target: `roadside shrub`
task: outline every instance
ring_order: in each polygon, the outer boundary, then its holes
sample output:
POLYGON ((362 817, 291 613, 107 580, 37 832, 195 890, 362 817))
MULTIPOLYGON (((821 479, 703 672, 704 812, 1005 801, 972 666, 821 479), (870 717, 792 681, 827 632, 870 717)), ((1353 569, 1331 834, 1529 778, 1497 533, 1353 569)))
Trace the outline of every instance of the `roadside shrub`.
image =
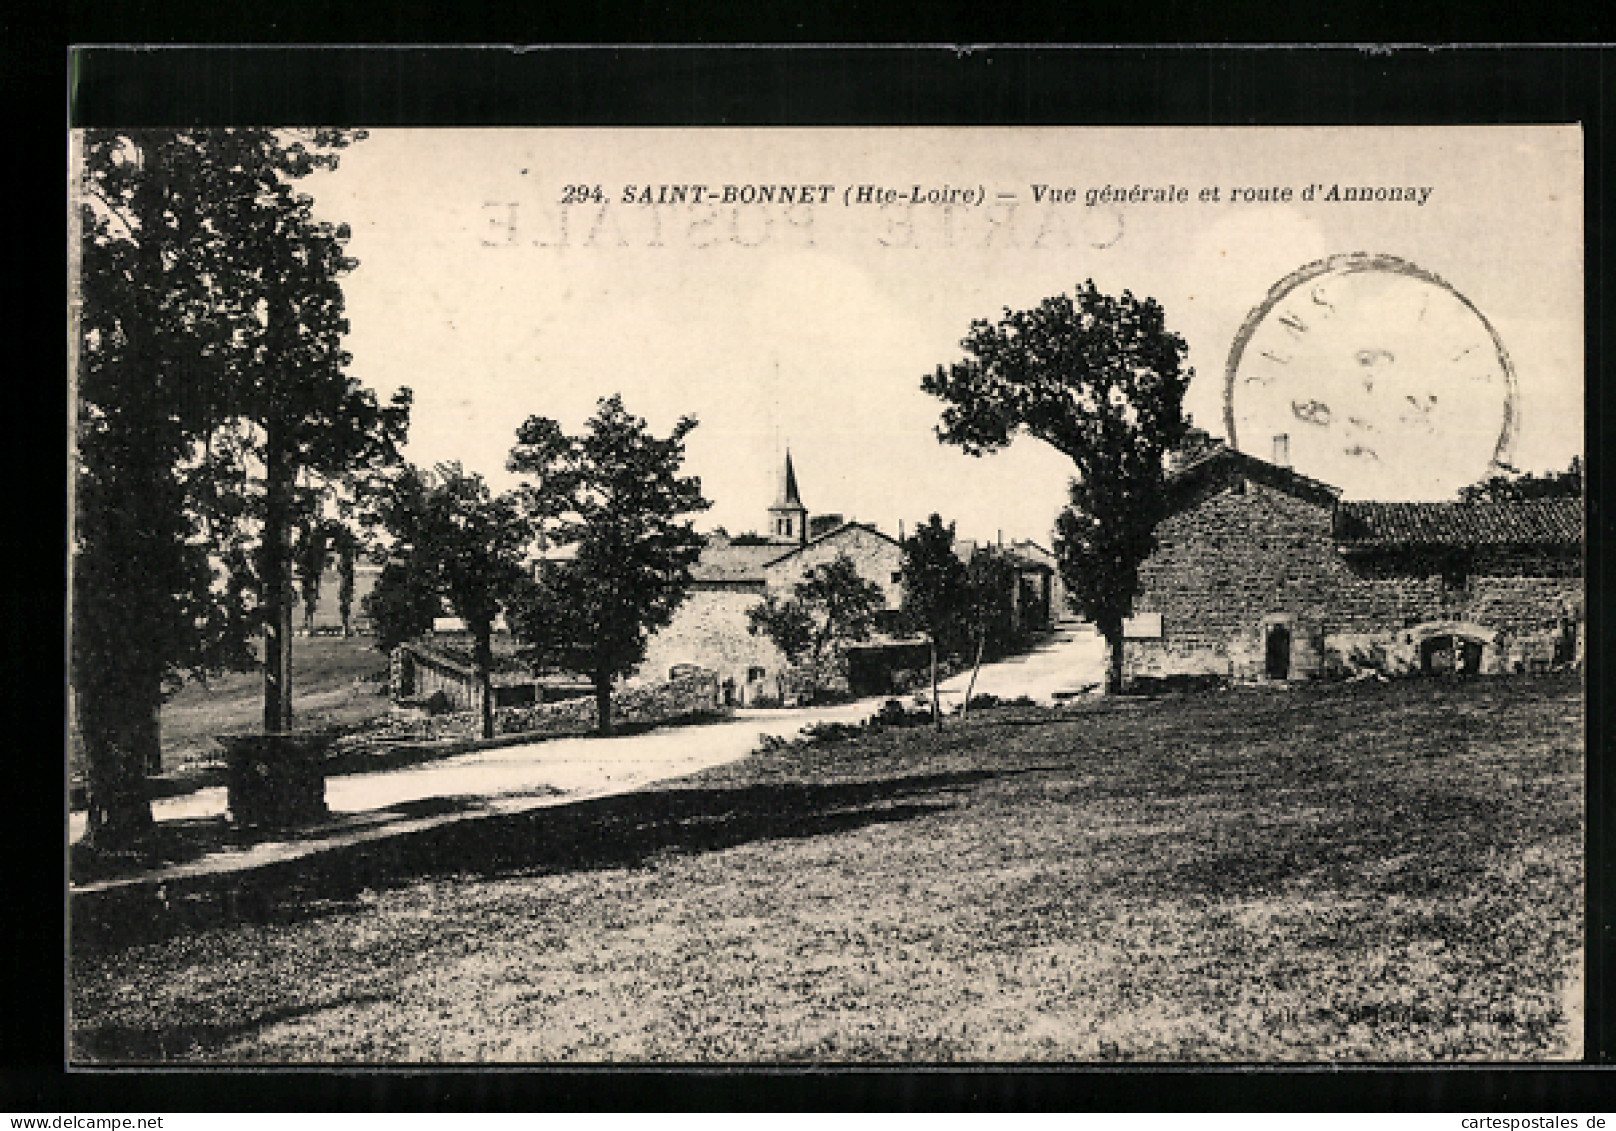
POLYGON ((424 701, 423 705, 430 716, 437 716, 447 714, 453 711, 453 703, 443 690, 436 691, 424 701))
POLYGON ((884 702, 872 721, 883 723, 901 723, 906 713, 903 703, 898 698, 889 698, 884 702))
POLYGON ((1125 694, 1145 696, 1173 693, 1194 693, 1221 689, 1228 686, 1229 681, 1226 675, 1214 673, 1202 674, 1177 674, 1165 676, 1137 676, 1125 690, 1125 694))
POLYGON ((801 734, 810 741, 830 741, 858 737, 864 733, 864 729, 859 725, 836 722, 821 722, 802 728, 801 734))

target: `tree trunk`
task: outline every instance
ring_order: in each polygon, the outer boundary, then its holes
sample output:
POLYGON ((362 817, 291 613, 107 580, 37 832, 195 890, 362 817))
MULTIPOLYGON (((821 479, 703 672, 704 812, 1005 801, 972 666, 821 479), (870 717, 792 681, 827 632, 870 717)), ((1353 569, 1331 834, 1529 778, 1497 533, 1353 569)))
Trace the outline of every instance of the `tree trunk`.
POLYGON ((145 753, 145 773, 149 776, 162 774, 161 721, 161 704, 160 700, 153 703, 145 715, 143 731, 138 740, 145 753))
POLYGON ((1107 647, 1107 663, 1105 679, 1105 694, 1112 695, 1120 693, 1123 686, 1123 673, 1124 647, 1122 621, 1119 619, 1099 626, 1107 647))
POLYGON ((291 729, 293 719, 290 682, 292 610, 291 593, 291 560, 289 550, 290 504, 294 483, 289 460, 277 428, 272 422, 266 438, 266 504, 262 551, 263 602, 266 615, 264 637, 264 701, 263 726, 265 733, 283 733, 291 729))
POLYGON ((962 710, 962 720, 968 717, 970 703, 981 667, 985 648, 986 633, 985 629, 978 637, 978 643, 971 677, 969 681, 962 710))
POLYGON ((613 726, 611 698, 611 676, 597 673, 593 678, 597 709, 597 732, 602 735, 611 735, 613 726))
MULTIPOLYGON (((86 784, 86 845, 114 850, 130 846, 153 826, 146 772, 161 757, 157 726, 165 665, 160 642, 164 638, 165 556, 156 545, 172 527, 166 509, 177 504, 171 471, 177 453, 167 426, 172 418, 162 400, 161 352, 152 339, 160 298, 155 286, 140 286, 134 295, 135 313, 128 321, 127 404, 107 418, 109 433, 102 444, 79 449, 70 480, 76 519, 73 535, 83 548, 72 564, 72 705, 78 721, 86 784)), ((141 231, 158 231, 164 204, 147 178, 134 195, 141 231)), ((157 239, 137 240, 137 279, 149 281, 162 278, 162 253, 157 239)), ((144 147, 137 145, 137 160, 146 160, 144 147)))
POLYGON ((938 688, 938 660, 935 636, 930 638, 930 667, 931 689, 931 703, 933 723, 938 728, 942 728, 942 719, 938 688))
POLYGON ((160 696, 153 697, 161 677, 145 678, 145 672, 106 672, 107 679, 91 680, 75 697, 86 767, 87 821, 85 843, 104 851, 128 847, 152 828, 153 818, 145 773, 151 756, 151 717, 159 708, 160 696))
POLYGON ((352 622, 351 617, 355 583, 355 564, 356 552, 351 540, 345 540, 342 544, 339 560, 339 608, 343 634, 345 638, 352 635, 352 622))
POLYGON ((494 704, 491 680, 492 656, 490 631, 479 630, 476 635, 475 650, 475 661, 479 684, 481 704, 481 730, 483 739, 492 739, 495 733, 494 726, 494 704))

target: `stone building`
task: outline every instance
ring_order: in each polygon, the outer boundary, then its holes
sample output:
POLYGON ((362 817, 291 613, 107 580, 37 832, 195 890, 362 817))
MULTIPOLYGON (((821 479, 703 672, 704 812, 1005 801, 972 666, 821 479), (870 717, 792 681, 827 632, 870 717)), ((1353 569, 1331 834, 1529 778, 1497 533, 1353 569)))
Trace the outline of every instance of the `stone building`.
POLYGON ((1053 553, 1033 541, 1014 541, 1004 548, 1003 553, 1014 569, 1015 585, 1012 595, 1012 626, 1019 632, 1038 632, 1053 628, 1056 622, 1068 614, 1065 591, 1059 575, 1057 559, 1053 553))
POLYGON ((1213 442, 1169 471, 1169 516, 1158 526, 1158 548, 1141 568, 1142 590, 1127 628, 1124 654, 1127 677, 1181 675, 1287 680, 1361 669, 1494 672, 1527 669, 1581 658, 1583 509, 1581 499, 1550 499, 1498 504, 1341 502, 1339 489, 1292 471, 1277 444, 1273 463, 1213 442))
POLYGON ((748 611, 771 595, 786 597, 807 571, 845 554, 855 562, 862 577, 882 587, 888 611, 901 606, 901 549, 897 541, 868 524, 845 521, 834 515, 811 517, 802 502, 792 462, 788 452, 776 502, 769 508, 766 541, 758 545, 714 535, 691 570, 692 584, 673 621, 650 639, 646 659, 636 675, 643 680, 665 680, 674 669, 689 664, 718 673, 727 703, 746 704, 780 698, 788 662, 769 639, 749 633, 748 611))
POLYGON ((1018 633, 1036 633, 1053 629, 1059 620, 1070 615, 1064 585, 1059 574, 1057 558, 1051 551, 1030 540, 1019 540, 1008 543, 979 543, 972 540, 960 540, 955 543, 955 553, 967 565, 980 556, 1000 557, 1011 566, 1011 628, 1018 633))

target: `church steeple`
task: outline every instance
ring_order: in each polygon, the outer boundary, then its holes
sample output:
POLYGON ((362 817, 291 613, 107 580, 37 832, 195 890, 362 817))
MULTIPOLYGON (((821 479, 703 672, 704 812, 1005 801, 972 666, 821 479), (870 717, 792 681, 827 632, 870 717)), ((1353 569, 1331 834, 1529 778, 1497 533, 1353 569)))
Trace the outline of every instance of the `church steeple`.
POLYGON ((769 509, 769 527, 771 540, 782 543, 806 544, 807 539, 808 513, 801 501, 789 449, 785 456, 784 471, 777 501, 769 509))

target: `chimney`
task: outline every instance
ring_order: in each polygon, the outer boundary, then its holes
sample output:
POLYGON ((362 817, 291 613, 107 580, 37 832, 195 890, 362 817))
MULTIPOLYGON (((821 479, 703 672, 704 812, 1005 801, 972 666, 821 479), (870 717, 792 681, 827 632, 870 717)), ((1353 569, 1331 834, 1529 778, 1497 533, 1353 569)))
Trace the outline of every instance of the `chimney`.
POLYGON ((1271 462, 1277 466, 1286 468, 1290 468, 1289 443, 1288 434, 1276 434, 1273 438, 1273 453, 1271 462))

